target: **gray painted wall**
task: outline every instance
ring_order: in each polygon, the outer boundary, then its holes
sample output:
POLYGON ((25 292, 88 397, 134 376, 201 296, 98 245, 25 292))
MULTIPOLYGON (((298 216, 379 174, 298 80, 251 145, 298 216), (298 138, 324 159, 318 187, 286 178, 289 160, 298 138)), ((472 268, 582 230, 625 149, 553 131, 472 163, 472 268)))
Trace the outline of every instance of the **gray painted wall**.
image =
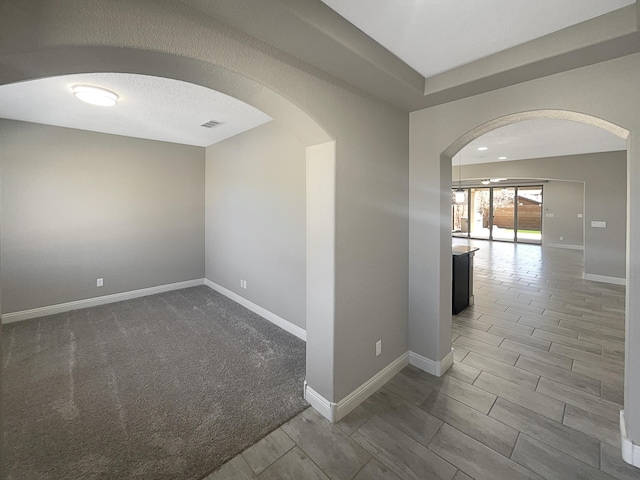
POLYGON ((516 121, 538 118, 555 118, 579 120, 602 126, 627 136, 627 254, 626 269, 627 289, 625 371, 625 415, 628 436, 636 443, 640 443, 640 350, 629 347, 640 343, 640 298, 634 294, 640 287, 640 118, 640 91, 636 80, 640 77, 640 55, 635 54, 618 59, 527 82, 412 113, 410 134, 411 194, 410 281, 410 311, 409 330, 412 350, 430 358, 442 358, 450 346, 450 293, 446 287, 451 282, 450 261, 450 209, 451 157, 472 140, 491 130, 516 121), (443 179, 447 179, 446 195, 442 194, 443 179), (436 293, 424 296, 424 291, 436 293))
MULTIPOLYGON (((543 230, 542 237, 543 245, 559 245, 575 247, 584 247, 584 186, 583 182, 556 181, 552 180, 543 185, 543 230), (553 217, 545 216, 549 213, 553 213, 553 217), (581 213, 582 218, 578 217, 581 213)), ((624 198, 622 206, 626 212, 626 202, 624 198)), ((626 183, 622 188, 626 191, 626 183)), ((620 253, 626 255, 626 251, 620 253)))
MULTIPOLYGON (((465 176, 472 178, 479 177, 536 178, 556 179, 584 182, 584 212, 575 212, 570 219, 573 226, 577 225, 577 213, 584 213, 585 229, 584 245, 585 249, 585 273, 610 277, 622 278, 626 277, 626 152, 622 151, 526 160, 499 162, 462 166, 465 176), (594 228, 590 226, 590 221, 607 221, 607 228, 594 228)), ((559 225, 555 216, 544 220, 552 225, 559 225)), ((559 235, 556 236, 550 243, 559 243, 559 235)), ((560 218, 568 218, 561 211, 560 218)), ((556 207, 564 203, 556 201, 556 207)), ((576 200, 571 201, 574 209, 576 200)), ((545 198, 545 208, 549 207, 545 198)))
POLYGON ((0 133, 2 180, 2 313, 13 312, 204 277, 204 149, 179 145, 0 119, 0 133), (104 278, 104 287, 96 288, 97 277, 104 278))
MULTIPOLYGON (((5 478, 5 470, 4 453, 3 455, 4 448, 0 448, 0 479, 5 478)), ((0 260, 0 315, 2 311, 2 272, 1 257, 0 260)), ((0 253, 1 255, 2 229, 2 210, 0 207, 0 253)), ((2 184, 1 180, 2 176, 2 165, 0 161, 0 200, 2 197, 2 184)), ((0 419, 4 419, 4 408, 3 406, 4 402, 0 402, 0 419)), ((0 345, 3 345, 3 338, 2 323, 0 320, 0 345)), ((3 391, 3 375, 0 374, 0 395, 3 391)), ((2 144, 0 141, 0 160, 2 157, 2 144)), ((2 362, 0 359, 0 365, 2 362)), ((4 358, 3 354, 2 358, 4 358)), ((0 351, 1 353, 1 346, 0 351)))
POLYGON ((306 312, 305 195, 305 146, 298 138, 272 121, 257 128, 206 148, 206 278, 242 296, 290 322, 304 329, 306 312), (247 279, 247 290, 240 288, 240 279, 247 279))

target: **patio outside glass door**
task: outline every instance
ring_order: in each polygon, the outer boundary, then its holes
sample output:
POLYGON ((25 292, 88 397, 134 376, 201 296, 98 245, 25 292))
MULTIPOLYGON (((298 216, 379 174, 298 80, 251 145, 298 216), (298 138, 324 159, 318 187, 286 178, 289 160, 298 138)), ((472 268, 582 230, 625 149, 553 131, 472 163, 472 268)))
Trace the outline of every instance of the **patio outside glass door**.
POLYGON ((515 201, 516 191, 515 187, 496 188, 494 186, 492 198, 493 204, 492 215, 492 239, 495 240, 514 242, 515 238, 515 217, 516 213, 515 208, 515 201))
POLYGON ((471 188, 469 211, 470 214, 469 223, 470 236, 474 238, 486 239, 490 238, 491 188, 471 188))
POLYGON ((531 187, 518 187, 517 208, 517 241, 524 243, 532 243, 541 244, 542 216, 542 186, 533 186, 531 187))
POLYGON ((464 188, 464 202, 459 203, 455 202, 455 190, 452 188, 452 207, 451 226, 452 236, 459 237, 515 242, 542 244, 542 222, 543 188, 540 184, 536 186, 482 187, 464 188))

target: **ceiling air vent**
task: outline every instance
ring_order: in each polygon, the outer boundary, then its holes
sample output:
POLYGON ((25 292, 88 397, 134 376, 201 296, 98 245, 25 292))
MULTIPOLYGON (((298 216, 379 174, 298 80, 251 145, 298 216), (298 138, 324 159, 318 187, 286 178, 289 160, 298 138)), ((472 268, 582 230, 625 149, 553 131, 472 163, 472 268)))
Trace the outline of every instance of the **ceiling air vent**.
POLYGON ((210 120, 200 125, 203 127, 208 128, 214 128, 218 126, 223 124, 223 122, 221 122, 213 120, 210 120))

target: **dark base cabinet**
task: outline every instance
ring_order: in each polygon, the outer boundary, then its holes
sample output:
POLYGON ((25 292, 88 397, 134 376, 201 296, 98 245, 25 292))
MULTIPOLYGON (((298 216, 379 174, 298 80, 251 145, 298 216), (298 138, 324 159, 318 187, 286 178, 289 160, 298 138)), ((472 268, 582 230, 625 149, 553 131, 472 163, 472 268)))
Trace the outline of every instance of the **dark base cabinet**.
POLYGON ((474 303, 473 284, 473 257, 478 248, 466 245, 457 244, 452 246, 453 263, 452 266, 452 312, 456 315, 474 303))
POLYGON ((466 254, 462 255, 453 255, 452 282, 452 310, 453 314, 458 314, 469 306, 469 300, 470 296, 469 287, 470 255, 466 254))

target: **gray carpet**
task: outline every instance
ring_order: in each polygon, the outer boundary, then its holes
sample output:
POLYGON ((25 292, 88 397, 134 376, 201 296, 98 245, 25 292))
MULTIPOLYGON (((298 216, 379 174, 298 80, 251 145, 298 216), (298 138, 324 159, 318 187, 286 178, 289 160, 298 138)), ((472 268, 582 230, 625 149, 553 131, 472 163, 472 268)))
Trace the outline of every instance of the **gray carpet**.
POLYGON ((209 288, 202 286, 16 323, 3 326, 3 445, 7 479, 200 479, 305 408, 302 392, 305 369, 305 343, 209 288))

